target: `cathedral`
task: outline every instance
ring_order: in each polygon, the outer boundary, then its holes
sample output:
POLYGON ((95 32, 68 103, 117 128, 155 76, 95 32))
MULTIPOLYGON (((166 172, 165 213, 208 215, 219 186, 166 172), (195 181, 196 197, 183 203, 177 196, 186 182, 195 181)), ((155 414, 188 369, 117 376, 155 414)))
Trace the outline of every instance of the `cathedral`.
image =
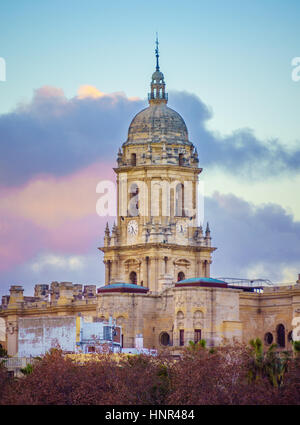
POLYGON ((235 340, 247 343, 252 338, 260 337, 268 345, 275 341, 280 348, 291 349, 293 317, 300 316, 300 276, 295 285, 259 288, 235 285, 209 276, 213 253, 217 249, 211 245, 211 235, 208 223, 204 225, 200 212, 199 183, 202 171, 196 148, 189 139, 187 127, 182 117, 175 111, 167 106, 168 98, 164 77, 159 65, 158 46, 156 52, 156 68, 152 78, 148 96, 149 106, 137 114, 130 123, 127 139, 119 149, 115 171, 117 182, 117 219, 111 230, 106 226, 103 246, 98 249, 103 252, 105 268, 105 284, 97 289, 93 286, 83 288, 68 282, 54 282, 50 285, 35 285, 35 297, 23 297, 23 287, 14 285, 10 290, 10 296, 3 297, 0 309, 0 317, 5 320, 6 338, 3 342, 11 356, 18 353, 19 323, 23 318, 67 317, 80 315, 91 321, 107 321, 111 316, 122 328, 122 347, 134 347, 137 335, 142 335, 144 347, 157 349, 167 347, 178 350, 192 341, 205 340, 209 347, 235 340))

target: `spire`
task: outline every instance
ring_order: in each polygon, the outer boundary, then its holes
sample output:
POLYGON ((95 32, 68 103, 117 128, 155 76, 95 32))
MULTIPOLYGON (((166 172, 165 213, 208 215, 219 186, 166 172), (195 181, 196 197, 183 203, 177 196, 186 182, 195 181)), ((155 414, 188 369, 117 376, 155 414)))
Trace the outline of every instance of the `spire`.
POLYGON ((159 46, 158 37, 156 33, 156 46, 155 50, 156 60, 156 69, 154 73, 152 75, 151 87, 151 91, 148 95, 148 98, 150 105, 163 103, 166 104, 168 99, 168 96, 165 90, 164 74, 160 71, 159 62, 159 53, 158 44, 159 46))
POLYGON ((207 238, 208 237, 210 236, 210 232, 209 223, 207 221, 206 231, 205 233, 207 238))
POLYGON ((159 64, 159 51, 158 46, 159 44, 158 39, 158 35, 156 32, 156 47, 155 51, 156 59, 156 71, 160 71, 159 64))

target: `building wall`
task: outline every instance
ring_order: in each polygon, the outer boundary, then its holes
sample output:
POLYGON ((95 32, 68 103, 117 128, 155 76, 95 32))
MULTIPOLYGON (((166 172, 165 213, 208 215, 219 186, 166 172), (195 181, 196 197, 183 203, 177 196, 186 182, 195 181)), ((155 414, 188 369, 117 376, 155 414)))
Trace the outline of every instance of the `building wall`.
POLYGON ((19 318, 18 323, 18 356, 20 357, 39 356, 44 354, 52 348, 58 347, 66 351, 75 351, 76 345, 76 317, 45 317, 23 318, 19 318))
MULTIPOLYGON (((291 344, 288 340, 288 334, 292 329, 292 319, 300 316, 300 284, 289 287, 266 288, 263 293, 251 293, 228 288, 194 287, 177 287, 172 284, 162 285, 162 290, 158 293, 139 294, 135 293, 100 293, 91 298, 79 300, 71 299, 69 295, 54 302, 28 303, 13 297, 14 302, 0 310, 0 318, 5 319, 6 335, 6 343, 9 355, 25 353, 29 346, 36 346, 41 343, 50 346, 58 335, 64 335, 65 327, 58 325, 57 331, 53 330, 57 324, 80 313, 85 322, 92 322, 94 317, 107 321, 110 316, 117 320, 117 325, 122 326, 123 342, 125 348, 134 347, 136 334, 143 334, 145 348, 162 348, 161 339, 162 333, 167 333, 173 346, 179 346, 179 332, 183 329, 185 346, 194 338, 195 329, 201 330, 201 337, 206 340, 209 346, 218 345, 234 338, 248 344, 250 339, 258 337, 263 340, 267 332, 271 332, 275 343, 278 324, 284 324, 286 348, 291 350, 291 344)), ((73 351, 73 347, 69 346, 70 340, 66 337, 66 350, 73 351)))
POLYGON ((300 283, 293 286, 288 286, 269 288, 265 288, 263 293, 252 293, 240 292, 240 314, 243 325, 243 342, 248 343, 250 339, 258 337, 264 341, 266 333, 271 333, 273 336, 273 342, 277 343, 277 333, 278 325, 282 324, 285 329, 285 348, 292 349, 291 341, 288 340, 288 334, 293 330, 292 319, 300 316, 300 283))
POLYGON ((6 341, 6 324, 4 319, 0 317, 0 343, 2 347, 2 348, 6 349, 7 348, 6 341))

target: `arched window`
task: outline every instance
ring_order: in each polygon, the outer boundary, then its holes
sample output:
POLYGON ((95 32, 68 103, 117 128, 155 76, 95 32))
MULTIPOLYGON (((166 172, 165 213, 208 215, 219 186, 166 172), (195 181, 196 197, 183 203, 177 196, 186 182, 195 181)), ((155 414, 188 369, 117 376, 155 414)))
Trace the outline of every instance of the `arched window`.
POLYGON ((131 166, 136 166, 136 153, 132 153, 131 156, 131 166))
POLYGON ((139 189, 137 184, 135 183, 133 183, 130 187, 130 192, 129 190, 130 196, 130 198, 128 211, 128 215, 132 217, 140 215, 139 214, 139 189))
POLYGON ((180 346, 184 346, 184 329, 180 329, 179 332, 179 344, 180 346))
POLYGON ((175 215, 178 216, 184 216, 184 186, 182 183, 178 183, 176 187, 175 204, 175 215))
POLYGON ((163 332, 160 336, 160 341, 161 345, 166 346, 168 346, 170 343, 170 337, 168 333, 167 332, 163 332))
POLYGON ((201 339, 201 329, 194 329, 194 342, 196 343, 200 341, 201 339))
POLYGON ((185 279, 185 275, 182 271, 178 273, 177 281, 179 282, 180 281, 185 279))
POLYGON ((208 264, 207 260, 204 260, 204 277, 209 277, 208 274, 208 264))
POLYGON ((277 343, 279 347, 285 347, 285 328, 283 324, 279 324, 277 327, 276 334, 277 332, 277 343))
POLYGON ((272 333, 268 332, 267 332, 264 337, 264 340, 267 345, 268 345, 272 344, 273 340, 273 336, 272 333))
POLYGON ((181 152, 179 155, 179 166, 183 166, 184 160, 183 154, 181 152))
POLYGON ((137 275, 135 271, 133 271, 129 274, 131 275, 129 277, 130 283, 135 284, 137 284, 137 275))

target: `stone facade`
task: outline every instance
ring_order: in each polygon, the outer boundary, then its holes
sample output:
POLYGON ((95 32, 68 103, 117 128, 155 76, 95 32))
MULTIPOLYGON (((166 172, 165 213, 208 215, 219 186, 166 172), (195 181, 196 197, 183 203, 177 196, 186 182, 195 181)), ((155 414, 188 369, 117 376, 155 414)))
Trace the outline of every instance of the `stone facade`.
POLYGON ((98 249, 104 253, 105 283, 103 287, 75 285, 69 282, 54 282, 50 285, 36 285, 33 297, 24 297, 22 286, 11 286, 10 296, 3 296, 0 317, 5 320, 6 332, 5 344, 10 355, 18 354, 18 326, 25 318, 75 317, 79 313, 87 320, 107 320, 112 316, 122 328, 122 342, 124 347, 133 347, 137 334, 142 334, 145 348, 158 348, 168 346, 181 348, 190 341, 205 339, 210 347, 235 339, 246 343, 252 338, 260 337, 268 344, 277 341, 280 347, 291 349, 292 319, 300 315, 300 279, 294 286, 265 288, 259 291, 245 287, 233 287, 226 283, 209 277, 213 251, 217 248, 212 246, 209 225, 203 230, 199 211, 198 184, 201 171, 197 151, 188 138, 188 132, 183 119, 178 113, 167 107, 167 97, 163 75, 160 71, 157 60, 157 67, 152 77, 149 107, 137 114, 130 125, 127 139, 119 151, 115 171, 117 177, 118 195, 117 220, 111 230, 106 226, 103 246, 98 249))

